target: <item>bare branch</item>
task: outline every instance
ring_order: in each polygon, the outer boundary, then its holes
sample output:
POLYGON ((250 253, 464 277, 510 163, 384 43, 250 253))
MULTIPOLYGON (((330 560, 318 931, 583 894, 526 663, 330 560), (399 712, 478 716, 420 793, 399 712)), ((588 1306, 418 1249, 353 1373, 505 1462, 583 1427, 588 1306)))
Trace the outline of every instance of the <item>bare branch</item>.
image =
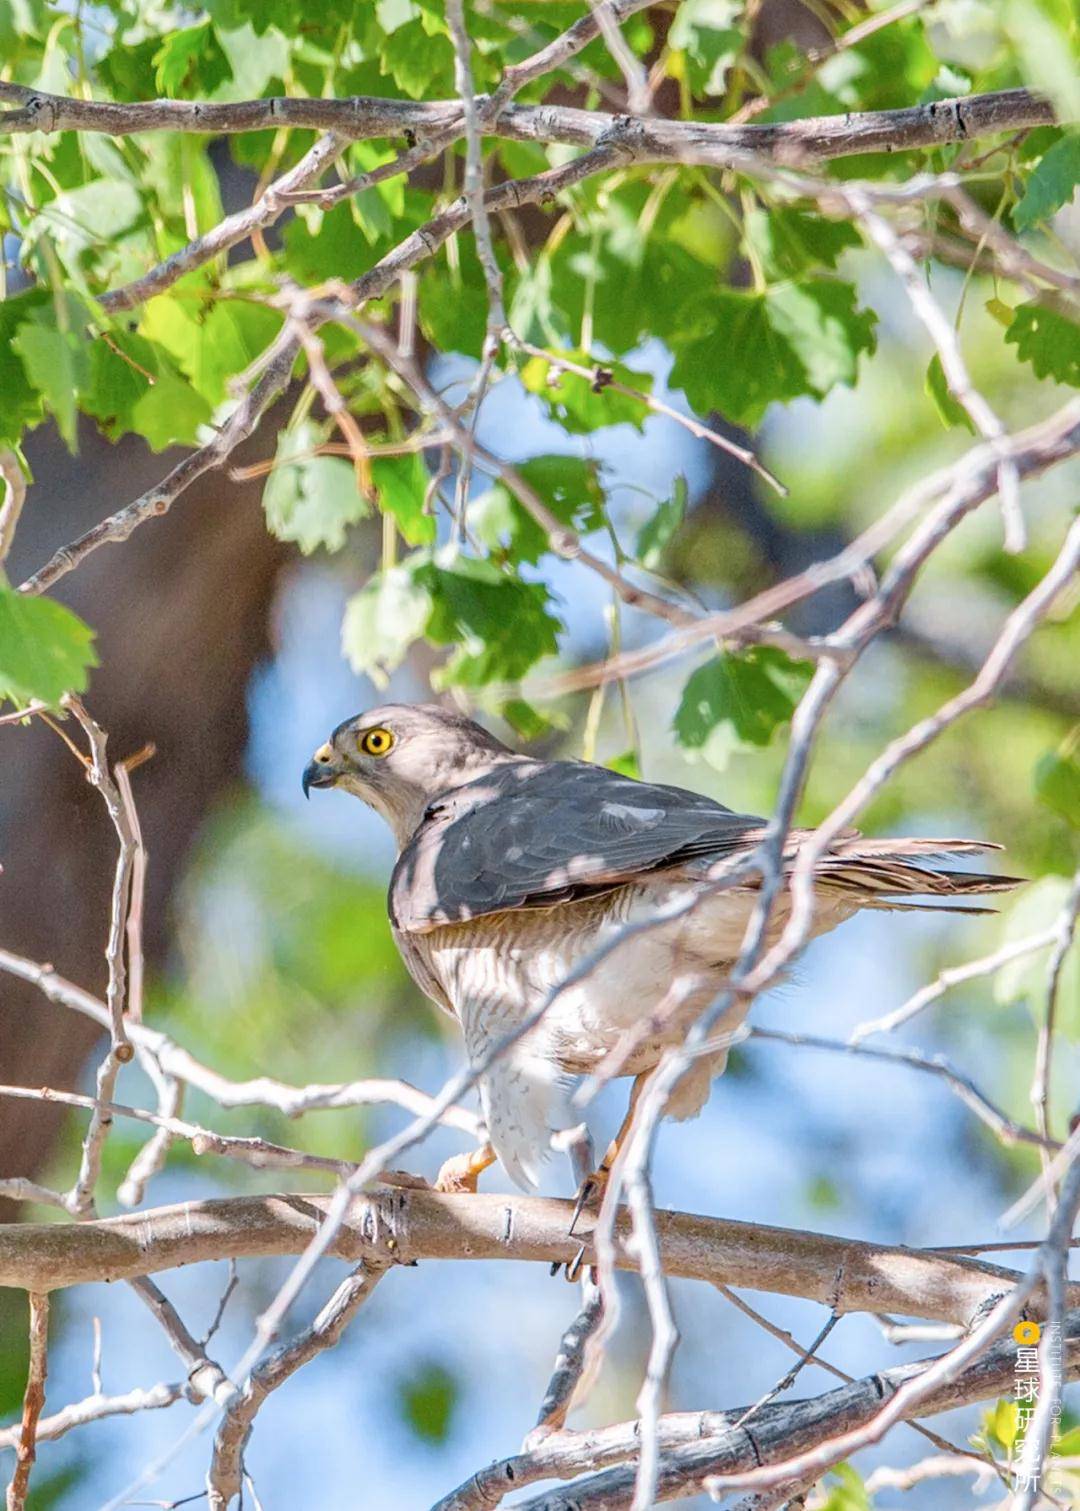
MULTIPOLYGON (((311 1111, 369 1105, 397 1105, 419 1117, 431 1114, 435 1099, 402 1080, 375 1078, 337 1084, 314 1084, 300 1088, 267 1076, 236 1083, 205 1066, 165 1034, 142 1023, 128 1023, 130 1042, 151 1054, 165 1073, 205 1094, 224 1107, 269 1106, 293 1118, 311 1111)), ((0 948, 0 968, 38 987, 48 1000, 67 1006, 107 1028, 109 1015, 103 1002, 59 975, 51 968, 0 948)), ((437 1113, 435 1120, 476 1137, 479 1125, 475 1115, 451 1102, 437 1113)))
MULTIPOLYGON (((1014 1271, 968 1258, 661 1210, 655 1217, 660 1257, 666 1275, 801 1296, 843 1311, 891 1312, 967 1324, 993 1300, 1023 1279, 1014 1271)), ((0 1285, 43 1292, 88 1282, 146 1275, 199 1261, 305 1253, 314 1238, 324 1233, 338 1194, 285 1194, 194 1201, 75 1225, 28 1224, 0 1227, 0 1285)), ((568 1236, 571 1203, 548 1199, 478 1194, 448 1195, 427 1189, 381 1187, 352 1197, 343 1220, 320 1252, 381 1265, 429 1258, 500 1259, 564 1264, 573 1259, 583 1238, 589 1263, 594 1261, 587 1222, 577 1237, 568 1236)), ((638 1270, 629 1214, 623 1210, 616 1221, 616 1263, 620 1269, 638 1270)), ((1080 1305, 1080 1287, 1071 1287, 1069 1305, 1080 1305)))
MULTIPOLYGON (((858 112, 771 124, 735 125, 635 118, 554 105, 514 106, 485 113, 483 123, 486 134, 591 147, 614 138, 638 161, 668 161, 711 166, 731 166, 735 158, 755 154, 795 168, 866 152, 907 150, 970 142, 974 138, 1055 123, 1052 105, 1024 89, 1009 89, 888 111, 858 112)), ((66 98, 12 82, 0 82, 0 102, 18 102, 18 107, 0 114, 0 135, 75 130, 125 136, 160 130, 206 134, 229 134, 288 126, 335 132, 351 140, 464 131, 460 102, 412 102, 360 96, 340 99, 280 97, 238 102, 194 102, 165 99, 134 104, 66 98)), ((511 94, 527 82, 507 71, 511 94)), ((549 70, 545 64, 533 77, 549 70)))
POLYGON ((35 1461, 38 1423, 45 1401, 49 1307, 49 1295, 32 1293, 29 1297, 30 1324, 29 1329, 29 1361, 27 1382, 24 1394, 22 1416, 16 1444, 17 1454, 14 1472, 7 1489, 6 1502, 7 1511, 24 1511, 29 1487, 30 1474, 35 1461))
MULTIPOLYGON (((55 1441, 74 1429, 92 1422, 119 1415, 132 1415, 148 1410, 164 1409, 187 1397, 185 1387, 178 1383, 161 1383, 149 1388, 138 1387, 122 1394, 110 1396, 97 1392, 38 1421, 36 1436, 38 1442, 55 1441)), ((0 1449, 16 1447, 19 1441, 20 1427, 0 1429, 0 1449)))
MULTIPOLYGON (((741 1412, 678 1413, 661 1418, 659 1438, 662 1458, 658 1500, 671 1500, 698 1493, 706 1477, 723 1472, 725 1489, 746 1471, 781 1460, 788 1454, 865 1426, 881 1411, 882 1399, 894 1403, 908 1381, 919 1382, 938 1361, 931 1360, 884 1370, 811 1400, 765 1406, 753 1429, 733 1427, 741 1412)), ((566 1489, 517 1503, 517 1511, 622 1511, 630 1505, 636 1472, 630 1463, 638 1449, 638 1422, 632 1421, 590 1431, 553 1434, 531 1452, 496 1461, 438 1503, 432 1511, 491 1511, 509 1491, 540 1480, 590 1475, 566 1489), (612 1464, 626 1466, 595 1473, 612 1464)), ((931 1414, 1007 1392, 1015 1374, 1015 1345, 1010 1340, 996 1345, 951 1379, 936 1381, 923 1398, 920 1409, 931 1414)), ((1080 1316, 1072 1312, 1066 1324, 1066 1367, 1071 1378, 1080 1373, 1080 1316)), ((910 1415, 908 1399, 900 1407, 904 1421, 910 1415)))
POLYGON ((207 1482, 210 1511, 223 1511, 241 1491, 243 1452, 257 1413, 267 1396, 316 1355, 338 1343, 348 1324, 385 1273, 385 1267, 361 1262, 350 1276, 344 1280, 310 1326, 289 1344, 277 1350, 253 1371, 239 1393, 227 1408, 217 1433, 207 1482))
POLYGON ((313 184, 337 159, 348 145, 348 138, 330 133, 315 143, 296 165, 277 179, 248 207, 226 217, 209 231, 193 240, 150 271, 129 283, 98 296, 100 305, 110 312, 134 308, 173 285, 186 274, 210 261, 275 222, 294 201, 292 196, 313 184))

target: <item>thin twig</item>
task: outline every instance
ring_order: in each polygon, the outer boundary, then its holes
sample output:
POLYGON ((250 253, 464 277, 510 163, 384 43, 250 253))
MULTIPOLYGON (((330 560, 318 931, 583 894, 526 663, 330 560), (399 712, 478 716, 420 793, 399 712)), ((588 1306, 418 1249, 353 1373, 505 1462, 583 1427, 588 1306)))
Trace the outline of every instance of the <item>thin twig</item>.
POLYGON ((32 1468, 35 1461, 39 1419, 45 1402, 49 1305, 49 1295, 30 1293, 29 1298, 29 1360, 27 1381, 23 1401, 21 1425, 18 1432, 16 1464, 6 1495, 6 1511, 24 1511, 32 1468))

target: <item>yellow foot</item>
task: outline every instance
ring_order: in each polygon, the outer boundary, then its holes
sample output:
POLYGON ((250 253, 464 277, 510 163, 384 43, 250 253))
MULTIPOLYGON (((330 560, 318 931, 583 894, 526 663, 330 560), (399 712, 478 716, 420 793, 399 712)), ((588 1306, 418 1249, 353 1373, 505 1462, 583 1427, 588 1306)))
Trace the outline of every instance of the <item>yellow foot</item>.
POLYGON ((497 1157, 490 1144, 485 1144, 470 1152, 452 1157, 442 1165, 435 1183, 435 1190, 446 1193, 476 1193, 479 1175, 495 1161, 497 1157))

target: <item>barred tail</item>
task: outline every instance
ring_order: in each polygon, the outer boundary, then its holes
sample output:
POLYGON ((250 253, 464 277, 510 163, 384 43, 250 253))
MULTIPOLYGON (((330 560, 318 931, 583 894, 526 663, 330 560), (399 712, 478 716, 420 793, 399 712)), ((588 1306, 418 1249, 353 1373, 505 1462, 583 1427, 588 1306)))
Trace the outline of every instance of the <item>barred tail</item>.
POLYGON ((905 900, 921 897, 957 898, 1006 892, 1024 883, 1022 878, 979 872, 951 871, 933 864, 934 860, 1001 849, 990 842, 909 838, 872 840, 854 837, 844 840, 819 863, 818 874, 824 887, 859 894, 860 906, 874 908, 904 908, 971 913, 994 912, 992 908, 953 906, 905 900))

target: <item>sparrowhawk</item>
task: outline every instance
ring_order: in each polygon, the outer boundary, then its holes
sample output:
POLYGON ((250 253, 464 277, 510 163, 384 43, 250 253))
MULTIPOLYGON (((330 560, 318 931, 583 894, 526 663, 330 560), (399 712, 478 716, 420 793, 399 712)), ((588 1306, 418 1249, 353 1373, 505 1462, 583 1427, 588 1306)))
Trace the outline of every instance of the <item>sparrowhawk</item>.
MULTIPOLYGON (((617 1072, 641 1079, 723 987, 741 947, 759 883, 753 877, 725 890, 707 886, 720 867, 748 856, 764 834, 764 822, 685 789, 640 781, 587 762, 540 760, 517 754, 470 719, 437 706, 392 704, 341 723, 303 772, 303 787, 344 787, 378 811, 393 829, 398 851, 388 896, 391 928, 405 963, 421 990, 459 1021, 473 1065, 547 1000, 569 975, 619 932, 626 936, 590 971, 555 997, 537 1023, 484 1070, 478 1085, 490 1144, 454 1167, 443 1183, 474 1188, 478 1172, 497 1157, 518 1185, 534 1186, 553 1131, 569 1126, 569 1078, 594 1071, 611 1052, 621 1057, 617 1072), (697 904, 656 927, 627 932, 627 926, 672 910, 692 892, 697 904)), ((863 907, 927 906, 920 899, 998 892, 1015 884, 1011 878, 943 870, 933 863, 941 857, 998 848, 969 840, 867 839, 849 832, 822 858, 817 871, 814 934, 827 932, 863 907)), ((694 1064, 669 1103, 668 1114, 680 1120, 698 1113, 728 1054, 723 1047, 694 1064)), ((790 894, 781 891, 769 927, 774 940, 789 915, 790 894)), ((718 1036, 737 1027, 746 1009, 740 1001, 717 1026, 718 1036)), ((784 861, 789 869, 807 831, 792 831, 784 861)))

